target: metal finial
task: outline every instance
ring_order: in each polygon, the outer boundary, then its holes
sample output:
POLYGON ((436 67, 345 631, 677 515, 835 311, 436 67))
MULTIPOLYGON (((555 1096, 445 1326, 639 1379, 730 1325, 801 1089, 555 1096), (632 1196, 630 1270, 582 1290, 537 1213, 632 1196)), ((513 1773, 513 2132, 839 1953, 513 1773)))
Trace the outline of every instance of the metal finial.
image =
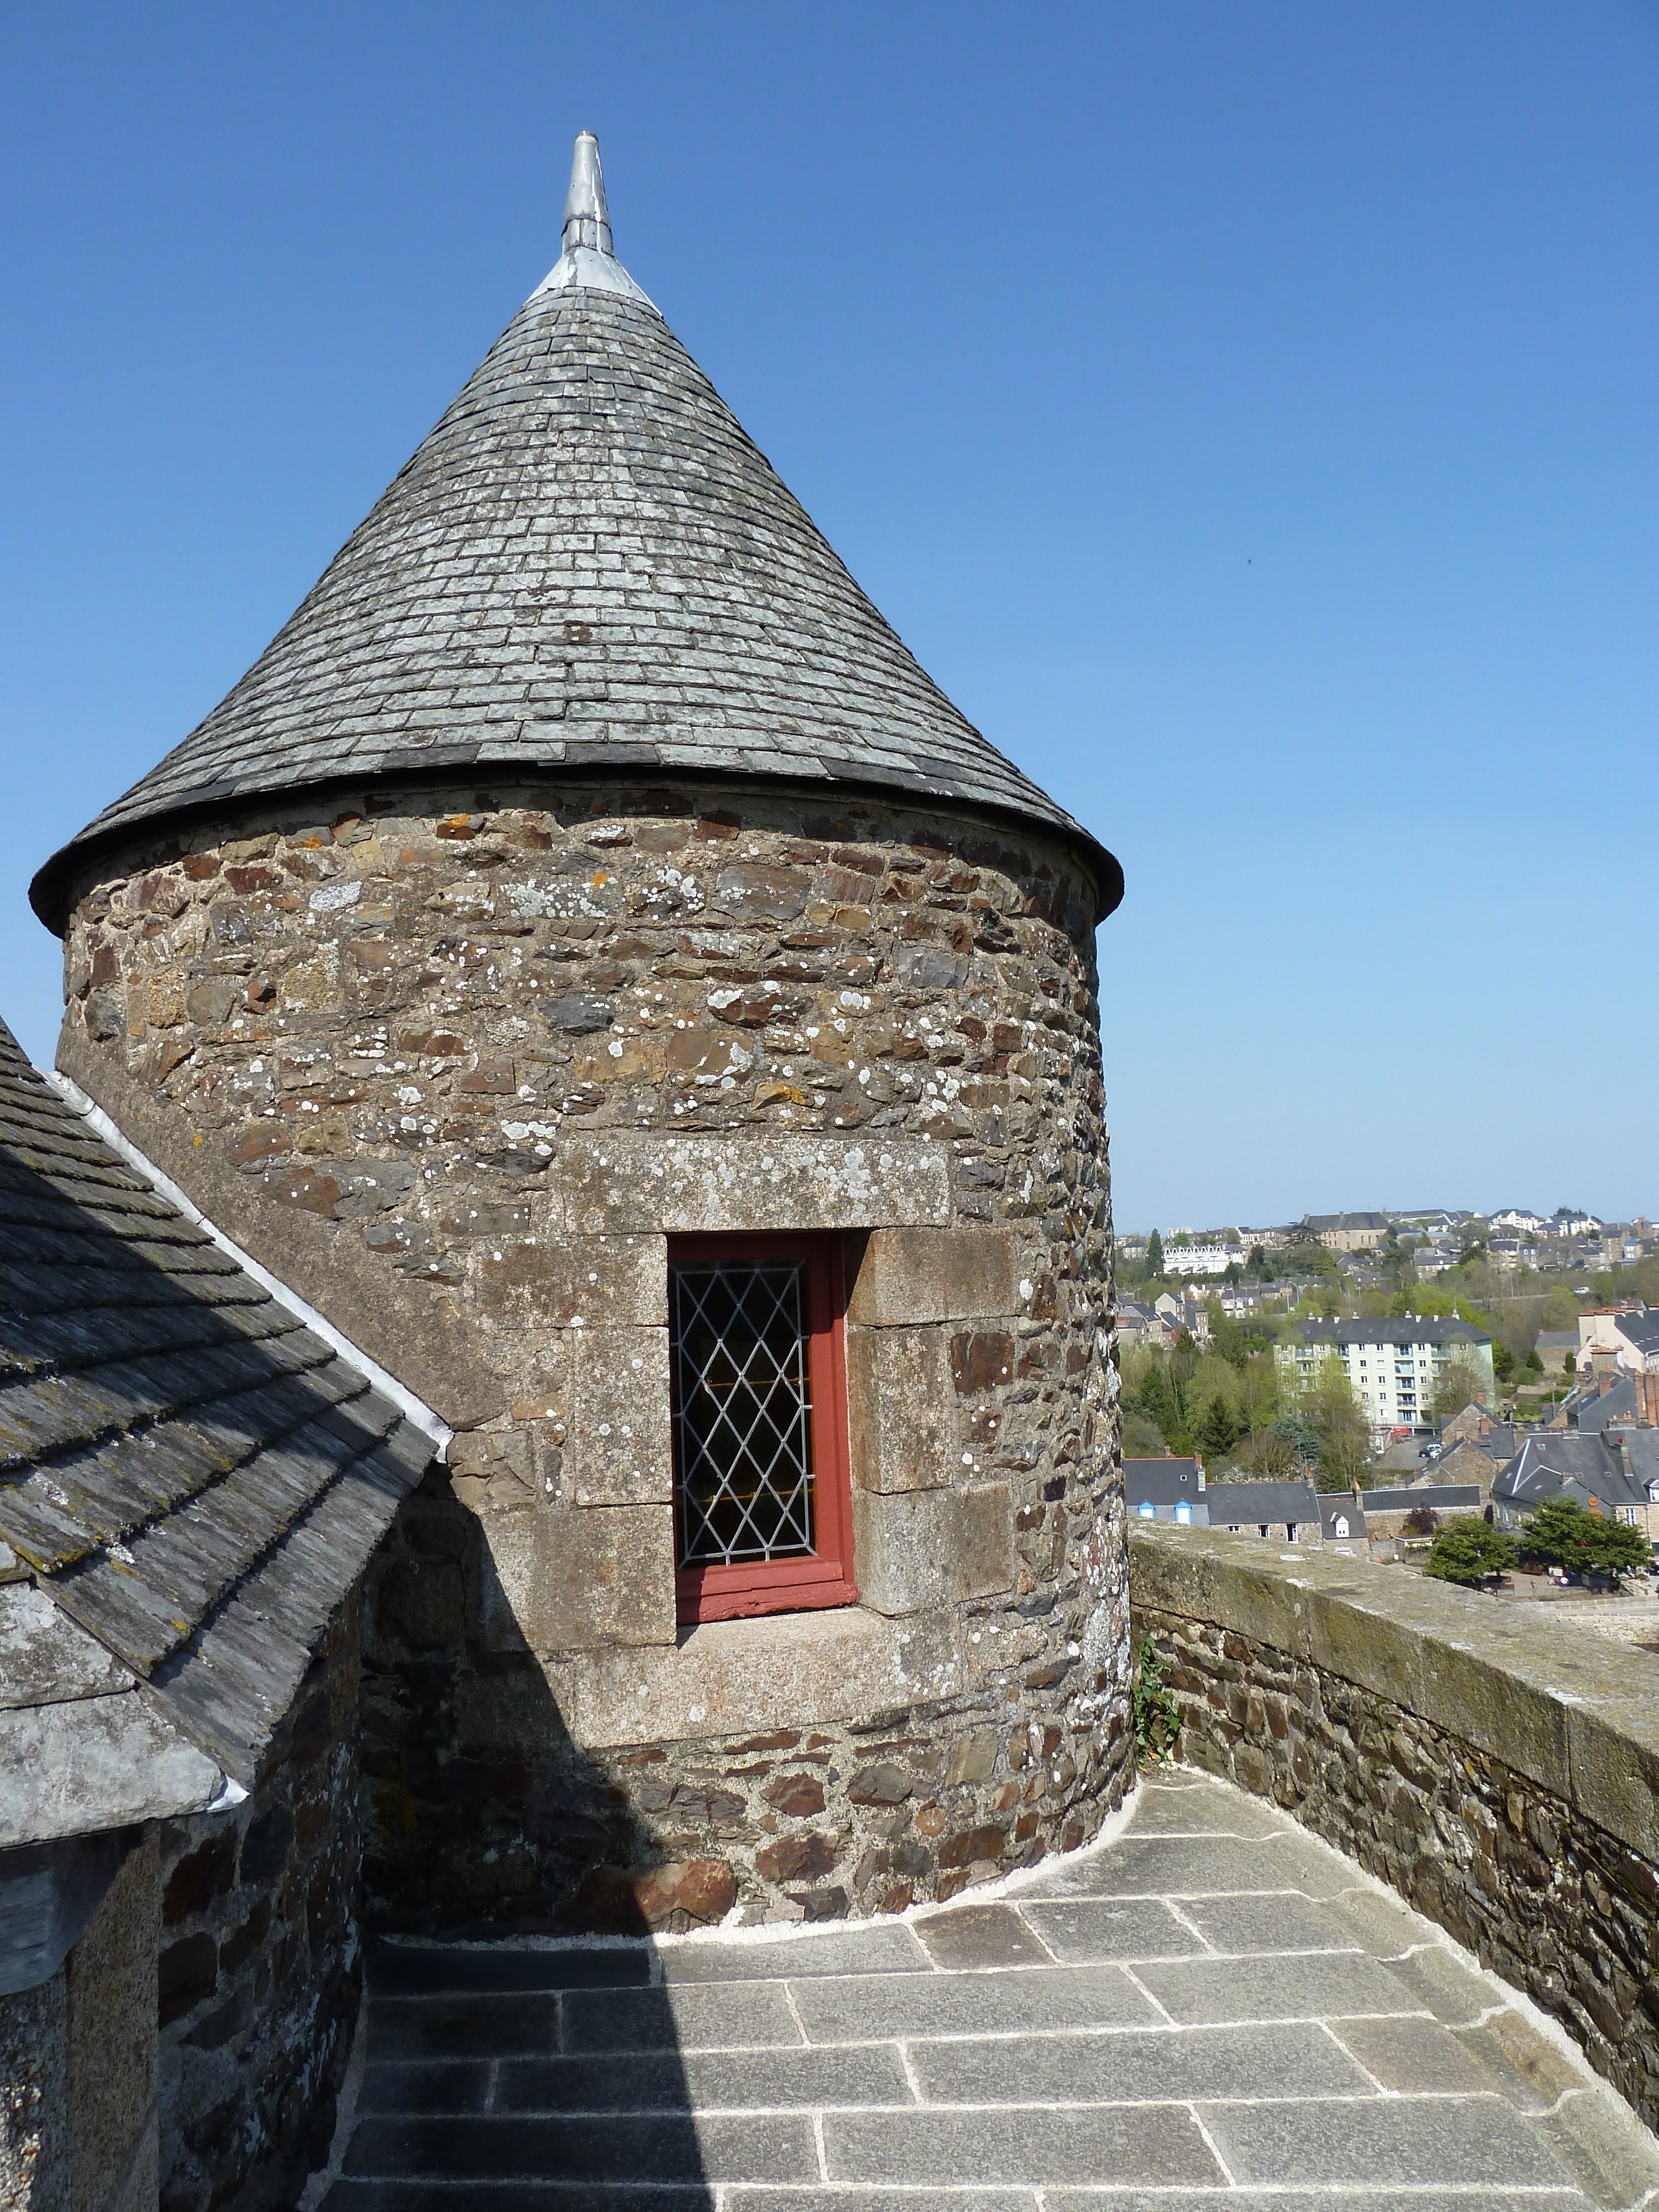
POLYGON ((565 252, 584 246, 610 256, 615 253, 609 222, 598 140, 592 132, 583 131, 575 140, 570 181, 564 213, 562 243, 565 252))

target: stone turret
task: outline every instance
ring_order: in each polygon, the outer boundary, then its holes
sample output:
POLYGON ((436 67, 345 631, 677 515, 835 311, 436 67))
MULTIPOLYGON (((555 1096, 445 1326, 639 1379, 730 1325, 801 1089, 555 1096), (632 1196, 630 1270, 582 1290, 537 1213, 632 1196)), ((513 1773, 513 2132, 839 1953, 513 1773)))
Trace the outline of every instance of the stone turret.
POLYGON ((906 652, 615 257, 596 143, 578 139, 560 259, 287 626, 199 728, 40 870, 33 902, 66 944, 62 1066, 244 1247, 299 1291, 456 1427, 446 1477, 404 1508, 372 1589, 363 1705, 374 1907, 388 1922, 603 1920, 630 1889, 653 1921, 895 1909, 1084 1839, 1128 1777, 1127 1620, 1094 927, 1121 896, 1116 861, 967 722, 906 652))

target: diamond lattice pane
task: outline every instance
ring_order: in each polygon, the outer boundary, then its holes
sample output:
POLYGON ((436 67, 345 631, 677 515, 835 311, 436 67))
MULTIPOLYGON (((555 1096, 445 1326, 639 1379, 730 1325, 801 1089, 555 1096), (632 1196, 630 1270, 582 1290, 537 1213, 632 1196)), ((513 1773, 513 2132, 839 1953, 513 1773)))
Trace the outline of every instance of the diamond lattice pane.
POLYGON ((805 1262, 782 1260, 685 1265, 672 1270, 680 1565, 689 1566, 763 1561, 812 1553, 814 1542, 809 1340, 805 1324, 805 1262))

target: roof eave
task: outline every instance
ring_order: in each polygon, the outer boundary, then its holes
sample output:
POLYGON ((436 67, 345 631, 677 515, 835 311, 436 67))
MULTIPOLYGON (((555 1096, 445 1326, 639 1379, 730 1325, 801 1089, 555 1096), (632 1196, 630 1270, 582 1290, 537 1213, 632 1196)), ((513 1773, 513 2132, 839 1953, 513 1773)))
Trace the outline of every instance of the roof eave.
POLYGON ((617 762, 611 768, 599 760, 572 768, 489 762, 435 763, 429 775, 413 767, 344 775, 310 783, 168 807, 151 816, 80 832, 52 854, 37 870, 29 884, 29 903, 44 927, 61 939, 67 927, 76 879, 112 853, 225 817, 228 811, 279 807, 287 802, 457 781, 476 783, 480 775, 524 785, 574 786, 599 781, 717 789, 737 784, 750 789, 823 797, 829 792, 896 803, 932 804, 1068 846, 1084 863, 1096 886, 1096 926, 1109 919, 1123 900, 1126 882, 1121 862, 1093 834, 1067 817, 1051 823, 981 799, 850 777, 821 781, 617 762))

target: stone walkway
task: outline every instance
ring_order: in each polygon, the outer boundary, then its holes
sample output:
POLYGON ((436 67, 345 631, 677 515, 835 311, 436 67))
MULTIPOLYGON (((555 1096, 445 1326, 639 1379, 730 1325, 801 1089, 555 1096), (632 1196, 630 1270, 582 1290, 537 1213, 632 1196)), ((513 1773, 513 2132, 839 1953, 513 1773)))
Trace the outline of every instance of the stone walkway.
POLYGON ((767 1938, 708 1936, 626 1948, 383 1946, 373 1960, 367 2053, 342 2172, 322 2197, 325 2212, 449 2212, 460 2205, 567 2212, 1139 2212, 1220 2202, 1237 2212, 1312 2212, 1352 2203, 1369 2212, 1559 2212, 1659 2200, 1659 2145, 1583 2066, 1528 2023, 1495 1980, 1471 1970, 1439 1932, 1256 1800, 1193 1774, 1151 1781, 1116 1839, 1019 1881, 997 1902, 964 1901, 914 1919, 767 1938))

